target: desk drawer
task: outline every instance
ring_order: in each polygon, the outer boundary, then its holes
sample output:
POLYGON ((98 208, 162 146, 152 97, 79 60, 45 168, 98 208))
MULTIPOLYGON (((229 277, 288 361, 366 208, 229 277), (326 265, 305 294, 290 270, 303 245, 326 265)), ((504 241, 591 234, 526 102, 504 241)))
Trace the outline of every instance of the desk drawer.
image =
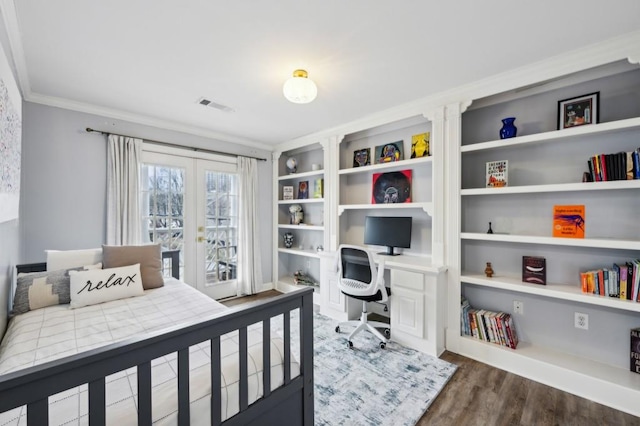
POLYGON ((392 293, 394 287, 400 287, 416 291, 423 292, 425 291, 424 278, 424 274, 402 270, 392 269, 390 274, 392 293))

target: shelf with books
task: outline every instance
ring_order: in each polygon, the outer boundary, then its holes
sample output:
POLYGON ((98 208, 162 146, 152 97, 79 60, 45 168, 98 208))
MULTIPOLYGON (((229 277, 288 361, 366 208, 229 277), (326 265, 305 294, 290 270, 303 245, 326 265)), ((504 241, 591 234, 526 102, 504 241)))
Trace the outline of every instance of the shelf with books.
POLYGON ((636 240, 627 240, 604 238, 560 238, 548 236, 519 235, 511 234, 492 234, 482 233, 462 232, 459 237, 463 240, 471 240, 529 244, 548 245, 579 247, 584 247, 601 248, 617 250, 640 250, 640 241, 636 240))
POLYGON ((486 287, 493 288, 563 300, 572 301, 588 304, 635 312, 640 312, 640 303, 627 300, 622 300, 615 298, 586 293, 582 293, 581 286, 577 280, 575 284, 557 283, 548 283, 545 285, 532 284, 523 282, 520 276, 513 276, 495 275, 490 278, 483 275, 463 272, 459 279, 465 283, 486 287))
POLYGON ((640 130, 640 117, 595 124, 587 126, 580 126, 572 128, 551 131, 506 139, 501 139, 460 146, 460 152, 463 153, 496 149, 501 149, 518 145, 524 145, 548 143, 556 143, 563 140, 578 139, 594 135, 606 135, 624 131, 629 131, 640 130))
POLYGON ((586 182, 576 183, 553 184, 539 185, 534 185, 512 186, 496 188, 481 188, 461 189, 460 196, 493 195, 524 194, 531 193, 570 192, 608 190, 635 190, 640 189, 640 180, 623 180, 621 181, 586 182))

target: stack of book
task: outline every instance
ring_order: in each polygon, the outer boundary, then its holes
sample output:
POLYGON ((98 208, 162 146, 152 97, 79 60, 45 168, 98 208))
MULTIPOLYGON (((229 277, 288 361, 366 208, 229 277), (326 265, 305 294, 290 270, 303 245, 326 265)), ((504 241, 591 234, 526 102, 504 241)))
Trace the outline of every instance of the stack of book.
POLYGON ((624 263, 613 264, 612 268, 606 268, 588 271, 580 273, 582 292, 617 298, 624 300, 630 300, 636 302, 640 302, 640 258, 624 263))
POLYGON ((601 154, 595 155, 587 161, 589 170, 588 174, 590 179, 589 180, 593 182, 602 181, 625 180, 640 179, 640 148, 630 152, 622 152, 610 154, 601 154))
POLYGON ((518 340, 513 321, 510 314, 502 312, 495 312, 473 309, 467 300, 463 296, 462 300, 461 319, 461 332, 465 335, 481 340, 507 347, 513 349, 517 348, 518 340))

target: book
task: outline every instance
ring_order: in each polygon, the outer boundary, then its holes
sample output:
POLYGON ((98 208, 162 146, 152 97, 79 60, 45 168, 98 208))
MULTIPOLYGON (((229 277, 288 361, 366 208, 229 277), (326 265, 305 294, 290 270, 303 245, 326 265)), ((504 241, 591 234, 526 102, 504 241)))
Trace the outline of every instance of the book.
POLYGON ((430 155, 429 148, 430 133, 425 131, 425 133, 417 134, 412 136, 411 147, 411 153, 410 158, 416 158, 425 157, 430 155))
POLYGON ((354 152, 353 163, 353 167, 360 167, 370 165, 370 148, 362 148, 364 149, 355 150, 354 152))
POLYGON ((544 257, 528 256, 522 256, 522 281, 525 282, 537 284, 546 285, 546 260, 544 257))
POLYGON ((631 329, 630 336, 630 356, 631 354, 630 363, 630 371, 640 374, 640 328, 631 329))
POLYGON ((293 200, 293 186, 283 186, 283 200, 293 200))
POLYGON ((486 162, 486 187, 504 187, 508 186, 508 160, 502 160, 498 161, 486 162))
POLYGON ((318 178, 314 180, 314 187, 313 198, 323 198, 324 179, 322 178, 318 178))
POLYGON ((628 299, 627 294, 627 274, 628 270, 627 265, 623 263, 614 265, 619 272, 619 297, 622 301, 628 299))
POLYGON ((375 163, 378 164, 399 161, 404 159, 403 152, 403 140, 397 141, 381 145, 375 147, 375 163))
POLYGON ((554 205, 553 210, 553 237, 574 238, 584 238, 585 228, 585 205, 554 205))

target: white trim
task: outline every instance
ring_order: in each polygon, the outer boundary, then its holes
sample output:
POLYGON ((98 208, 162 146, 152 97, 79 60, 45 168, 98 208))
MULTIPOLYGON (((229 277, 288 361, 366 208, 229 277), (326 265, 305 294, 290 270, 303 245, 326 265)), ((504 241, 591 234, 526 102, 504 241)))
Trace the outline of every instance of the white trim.
POLYGON ((0 10, 2 13, 11 52, 6 52, 8 60, 14 64, 16 73, 16 77, 22 96, 26 100, 31 95, 31 91, 26 64, 24 50, 22 45, 17 15, 14 2, 13 0, 0 0, 0 10))

